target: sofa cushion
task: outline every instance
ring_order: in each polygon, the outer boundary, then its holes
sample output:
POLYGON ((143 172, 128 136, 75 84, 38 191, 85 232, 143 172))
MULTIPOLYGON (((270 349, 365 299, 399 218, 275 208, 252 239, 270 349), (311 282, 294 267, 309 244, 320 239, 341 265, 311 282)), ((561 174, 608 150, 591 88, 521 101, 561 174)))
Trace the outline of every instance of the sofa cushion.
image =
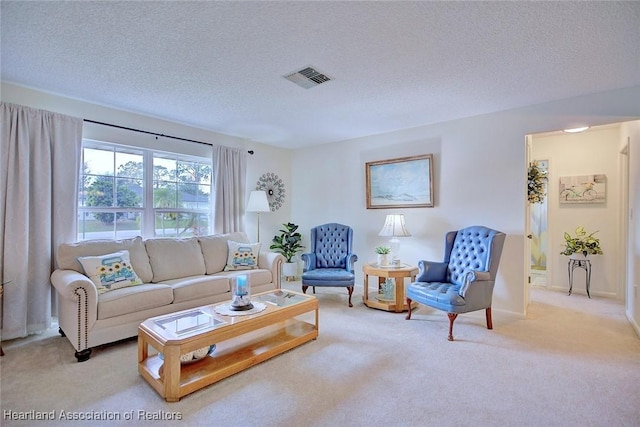
POLYGON ((206 271, 203 256, 197 238, 180 239, 164 238, 150 239, 145 241, 146 247, 153 273, 153 277, 151 281, 155 283, 178 278, 199 275, 204 275, 206 271))
POLYGON ((143 282, 137 275, 131 265, 128 251, 125 250, 105 255, 81 257, 78 258, 86 274, 96 286, 99 294, 125 287, 139 285, 143 282))
POLYGON ((162 284, 144 284, 138 286, 119 289, 99 295, 98 300, 98 319, 105 319, 124 315, 149 309, 168 305, 173 302, 173 291, 170 286, 162 284))
POLYGON ((227 263, 224 269, 226 271, 230 271, 254 269, 258 268, 258 260, 261 243, 245 243, 228 240, 227 242, 228 248, 228 254, 227 263))
POLYGON ((175 304, 187 301, 205 298, 230 292, 230 282, 228 277, 222 276, 200 275, 165 281, 161 283, 172 287, 174 298, 173 303, 175 304))
POLYGON ((247 277, 248 282, 252 288, 251 291, 252 295, 257 292, 253 289, 257 286, 268 284, 273 282, 272 274, 270 270, 266 269, 254 269, 252 270, 243 270, 224 272, 214 274, 213 276, 217 276, 228 277, 231 281, 235 280, 235 277, 239 275, 243 275, 247 277))
POLYGON ((134 270, 142 281, 146 283, 151 282, 153 275, 144 243, 141 237, 134 237, 136 238, 117 240, 91 240, 74 243, 64 243, 59 246, 57 257, 58 268, 63 269, 74 270, 80 273, 84 274, 84 270, 78 259, 79 257, 92 256, 98 256, 125 250, 129 252, 131 264, 134 270))
POLYGON ((243 243, 249 243, 249 240, 244 232, 233 232, 235 233, 230 233, 207 236, 202 236, 198 238, 204 258, 206 269, 206 274, 213 274, 223 271, 227 263, 228 251, 228 246, 227 241, 230 240, 243 243))

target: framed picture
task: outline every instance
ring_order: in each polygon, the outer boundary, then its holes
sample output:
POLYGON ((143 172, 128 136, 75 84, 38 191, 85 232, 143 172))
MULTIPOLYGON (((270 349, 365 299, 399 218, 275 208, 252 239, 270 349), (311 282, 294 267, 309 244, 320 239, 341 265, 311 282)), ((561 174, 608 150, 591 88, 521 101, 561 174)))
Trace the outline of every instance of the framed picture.
POLYGON ((366 197, 367 209, 406 208, 412 208, 433 207, 433 154, 421 155, 366 163, 366 197))
POLYGON ((561 204, 583 203, 604 203, 606 200, 606 175, 602 174, 595 174, 591 175, 560 177, 559 184, 559 200, 561 204))

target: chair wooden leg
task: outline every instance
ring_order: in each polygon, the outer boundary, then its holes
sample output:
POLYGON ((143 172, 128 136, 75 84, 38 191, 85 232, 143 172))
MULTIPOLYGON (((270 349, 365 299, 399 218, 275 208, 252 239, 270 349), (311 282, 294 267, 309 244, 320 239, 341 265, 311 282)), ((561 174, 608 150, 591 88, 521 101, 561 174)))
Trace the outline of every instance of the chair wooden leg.
POLYGON ((412 301, 410 298, 406 298, 407 303, 408 307, 408 312, 405 318, 406 320, 410 320, 412 312, 412 301))
POLYGON ((449 326, 449 334, 448 339, 449 341, 453 341, 454 340, 452 332, 453 328, 453 324, 458 315, 457 313, 448 313, 449 321, 450 321, 449 326))
POLYGON ((486 315, 487 329, 493 329, 492 320, 491 307, 488 307, 486 310, 486 315))
POLYGON ((349 307, 353 307, 352 301, 351 300, 354 288, 352 285, 351 287, 347 287, 347 288, 349 295, 349 299, 348 303, 349 307))
POLYGON ((306 293, 306 292, 308 288, 308 286, 306 285, 302 285, 302 290, 305 295, 306 293))

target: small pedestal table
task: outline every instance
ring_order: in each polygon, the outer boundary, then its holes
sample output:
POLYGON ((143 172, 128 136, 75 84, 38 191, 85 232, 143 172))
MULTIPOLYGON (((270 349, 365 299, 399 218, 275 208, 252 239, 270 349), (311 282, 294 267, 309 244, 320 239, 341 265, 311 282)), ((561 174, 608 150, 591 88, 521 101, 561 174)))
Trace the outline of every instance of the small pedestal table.
POLYGON ((568 295, 571 295, 572 291, 573 284, 574 270, 578 268, 584 269, 586 273, 586 291, 589 298, 590 298, 590 284, 591 268, 591 264, 590 260, 586 259, 576 259, 570 258, 568 264, 568 268, 570 289, 568 295))
MULTIPOLYGON (((407 265, 396 267, 391 266, 387 267, 380 266, 376 263, 371 263, 363 266, 364 280, 364 289, 363 302, 368 307, 388 311, 400 312, 407 311, 409 307, 406 302, 405 291, 404 278, 409 278, 413 283, 419 270, 418 267, 407 265), (381 298, 380 289, 382 283, 384 283, 386 278, 393 278, 395 285, 395 295, 393 300, 386 300, 381 298), (369 295, 369 275, 378 276, 378 282, 377 292, 373 292, 369 295)), ((412 308, 417 307, 417 303, 413 302, 412 308)))

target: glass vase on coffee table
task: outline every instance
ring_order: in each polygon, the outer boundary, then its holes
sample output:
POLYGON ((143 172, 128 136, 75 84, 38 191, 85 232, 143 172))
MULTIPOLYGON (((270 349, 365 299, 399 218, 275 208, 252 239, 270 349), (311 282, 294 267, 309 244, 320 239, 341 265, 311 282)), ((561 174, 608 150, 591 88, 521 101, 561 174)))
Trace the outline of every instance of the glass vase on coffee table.
POLYGON ((251 288, 246 275, 238 275, 232 283, 232 299, 229 305, 229 309, 233 311, 243 311, 250 310, 254 307, 250 300, 251 288))

